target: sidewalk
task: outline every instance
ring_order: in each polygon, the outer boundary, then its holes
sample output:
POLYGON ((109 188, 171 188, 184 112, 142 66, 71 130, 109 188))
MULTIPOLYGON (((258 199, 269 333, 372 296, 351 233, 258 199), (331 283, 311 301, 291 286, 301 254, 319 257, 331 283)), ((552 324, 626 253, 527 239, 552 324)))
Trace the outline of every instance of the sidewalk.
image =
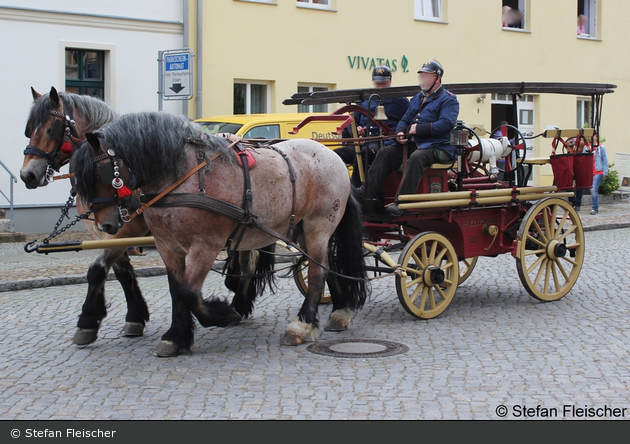
MULTIPOLYGON (((53 286, 86 283, 86 274, 89 267, 101 250, 91 250, 75 252, 53 253, 47 255, 35 253, 25 253, 24 242, 14 242, 12 243, 0 243, 0 292, 12 291, 53 286)), ((579 213, 585 232, 626 228, 630 228, 630 204, 626 202, 601 205, 599 215, 590 215, 590 206, 583 206, 579 213)), ((145 249, 146 256, 131 256, 131 261, 139 278, 167 274, 164 265, 157 251, 153 248, 145 249)), ((86 231, 69 231, 57 237, 54 241, 93 240, 86 231)), ((214 270, 221 270, 224 264, 225 253, 221 253, 214 264, 214 270)), ((48 234, 27 235, 26 242, 37 239, 41 242, 48 234)), ((112 270, 109 275, 108 280, 116 279, 112 270)))

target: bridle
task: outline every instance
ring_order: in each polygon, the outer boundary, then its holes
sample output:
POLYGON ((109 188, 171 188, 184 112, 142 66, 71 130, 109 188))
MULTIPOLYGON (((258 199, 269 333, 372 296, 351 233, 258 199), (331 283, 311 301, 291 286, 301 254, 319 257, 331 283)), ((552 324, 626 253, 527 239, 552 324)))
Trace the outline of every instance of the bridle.
MULTIPOLYGON (((49 152, 44 151, 38 147, 28 144, 23 153, 25 155, 32 155, 46 159, 47 164, 46 179, 50 183, 55 172, 57 172, 65 165, 69 162, 69 158, 61 162, 58 161, 59 152, 73 152, 75 142, 77 145, 81 142, 78 138, 78 134, 76 130, 76 124, 71 115, 68 115, 61 111, 51 110, 50 114, 55 118, 50 130, 50 137, 57 143, 54 149, 49 152)), ((30 137, 30 134, 26 137, 30 137)))
MULTIPOLYGON (((93 198, 90 203, 101 205, 95 208, 91 208, 91 212, 95 213, 111 206, 116 205, 123 222, 131 222, 129 211, 126 207, 135 208, 140 208, 140 202, 132 196, 132 192, 137 186, 137 180, 135 175, 132 170, 128 168, 131 178, 131 182, 128 187, 124 182, 120 174, 120 169, 115 151, 111 148, 101 147, 103 153, 93 158, 92 162, 98 166, 100 182, 104 185, 111 186, 115 192, 112 196, 100 198, 93 198), (102 162, 107 159, 109 162, 102 162)), ((105 143, 101 141, 101 146, 105 143)))

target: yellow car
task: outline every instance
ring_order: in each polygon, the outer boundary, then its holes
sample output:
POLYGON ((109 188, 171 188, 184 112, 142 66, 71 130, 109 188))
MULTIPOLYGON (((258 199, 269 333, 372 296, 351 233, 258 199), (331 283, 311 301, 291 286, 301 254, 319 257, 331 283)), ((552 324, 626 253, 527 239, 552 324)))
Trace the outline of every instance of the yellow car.
POLYGON ((335 133, 338 127, 343 123, 339 120, 313 121, 306 123, 296 134, 292 134, 295 128, 305 119, 310 116, 324 116, 328 113, 273 113, 269 114, 233 115, 222 115, 194 120, 199 124, 210 134, 225 133, 231 133, 247 139, 291 139, 295 138, 331 140, 323 143, 333 149, 339 147, 338 139, 341 137, 335 133))

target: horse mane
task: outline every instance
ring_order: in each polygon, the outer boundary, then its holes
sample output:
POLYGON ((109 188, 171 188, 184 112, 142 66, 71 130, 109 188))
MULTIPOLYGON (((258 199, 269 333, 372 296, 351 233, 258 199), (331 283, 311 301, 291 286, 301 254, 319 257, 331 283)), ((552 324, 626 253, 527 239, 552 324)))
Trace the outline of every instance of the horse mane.
MULTIPOLYGON (((183 159, 185 154, 186 138, 203 141, 204 145, 204 157, 208 162, 211 155, 221 152, 223 160, 232 163, 236 163, 236 156, 229 146, 229 142, 224 138, 205 133, 201 126, 191 121, 186 117, 165 112, 143 112, 127 114, 105 125, 95 132, 102 144, 114 150, 123 163, 132 170, 136 177, 138 186, 147 185, 160 179, 169 178, 174 181, 185 175, 188 170, 183 159)), ((95 169, 92 159, 95 155, 89 143, 85 142, 73 155, 71 167, 75 174, 77 193, 84 198, 91 199, 94 191, 95 169)), ((209 161, 207 169, 212 168, 209 161)))
MULTIPOLYGON (((59 97, 62 102, 65 113, 68 114, 69 109, 73 110, 73 118, 83 117, 89 123, 83 132, 93 132, 105 124, 118 118, 118 113, 114 110, 105 102, 98 98, 90 96, 82 95, 66 92, 58 92, 59 97)), ((50 113, 53 109, 48 93, 43 95, 34 101, 30 109, 25 131, 25 136, 30 137, 34 129, 44 124, 50 117, 50 113)))

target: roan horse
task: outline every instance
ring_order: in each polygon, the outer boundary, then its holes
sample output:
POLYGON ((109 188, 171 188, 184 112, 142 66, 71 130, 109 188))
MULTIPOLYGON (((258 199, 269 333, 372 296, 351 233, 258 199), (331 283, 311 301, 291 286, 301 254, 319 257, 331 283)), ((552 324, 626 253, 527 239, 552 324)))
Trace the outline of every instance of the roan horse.
MULTIPOLYGON (((41 95, 31 88, 34 101, 31 108, 25 130, 25 134, 29 141, 20 175, 27 188, 32 189, 47 185, 52 175, 68 162, 85 137, 85 133, 97 130, 104 124, 118 118, 118 114, 106 103, 96 98, 64 92, 58 93, 53 86, 49 94, 41 95)), ((128 308, 123 334, 130 337, 143 335, 145 324, 149 319, 148 309, 137 282, 136 275, 125 248, 103 250, 90 267, 87 274, 88 284, 88 292, 78 320, 78 328, 72 341, 80 346, 95 342, 101 321, 107 314, 104 287, 109 270, 113 267, 117 279, 123 288, 128 308)), ((142 216, 127 225, 115 235, 108 235, 96 229, 95 224, 90 220, 83 219, 84 225, 94 238, 121 238, 147 235, 148 230, 142 216)), ((77 212, 82 213, 88 209, 81 201, 77 201, 77 212)))
POLYGON ((109 206, 103 205, 95 212, 95 221, 101 230, 114 234, 122 226, 119 197, 113 185, 111 171, 126 184, 136 183, 148 199, 170 188, 177 190, 151 206, 143 205, 145 218, 167 270, 172 303, 172 325, 162 338, 155 351, 158 356, 174 356, 191 348, 194 338, 193 314, 202 326, 228 326, 240 322, 242 316, 225 301, 217 298, 202 299, 202 285, 219 252, 227 245, 241 251, 251 251, 268 246, 290 231, 309 256, 308 293, 295 320, 289 324, 281 340, 282 345, 295 345, 315 340, 319 333, 317 310, 323 286, 328 282, 334 307, 326 329, 336 331, 346 330, 353 313, 364 305, 368 292, 362 246, 362 221, 359 205, 352 195, 346 167, 337 155, 319 143, 304 139, 284 141, 266 148, 249 149, 256 162, 255 167, 245 174, 229 141, 222 137, 204 134, 200 127, 182 117, 164 113, 137 113, 126 115, 104 126, 96 133, 86 135, 89 143, 77 151, 72 161, 78 196, 88 202, 111 200, 109 206), (230 216, 230 210, 249 208, 247 222, 230 216), (191 202, 222 202, 221 211, 209 209, 191 202), (239 238, 235 245, 228 241, 239 238))

